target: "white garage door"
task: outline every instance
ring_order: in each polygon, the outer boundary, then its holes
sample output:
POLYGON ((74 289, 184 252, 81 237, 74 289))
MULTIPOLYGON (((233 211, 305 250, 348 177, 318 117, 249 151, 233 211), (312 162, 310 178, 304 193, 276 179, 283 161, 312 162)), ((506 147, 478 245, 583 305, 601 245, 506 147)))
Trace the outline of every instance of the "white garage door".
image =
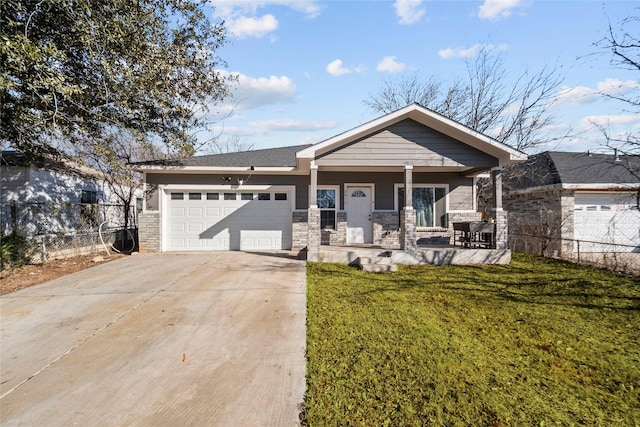
POLYGON ((608 193, 577 193, 575 197, 574 225, 575 229, 574 235, 576 240, 580 240, 580 250, 586 252, 631 252, 640 246, 640 211, 637 209, 635 195, 629 194, 624 195, 608 193))
POLYGON ((166 199, 168 206, 167 213, 165 249, 171 251, 204 250, 240 250, 291 249, 291 193, 286 191, 222 191, 168 191, 166 199))

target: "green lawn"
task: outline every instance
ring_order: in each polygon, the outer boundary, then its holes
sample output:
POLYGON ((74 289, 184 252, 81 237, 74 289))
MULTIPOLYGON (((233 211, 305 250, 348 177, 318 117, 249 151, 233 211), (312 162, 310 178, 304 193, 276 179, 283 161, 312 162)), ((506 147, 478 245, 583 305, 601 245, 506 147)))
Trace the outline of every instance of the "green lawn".
POLYGON ((555 425, 640 426, 640 281, 566 263, 515 253, 511 266, 423 266, 401 267, 397 273, 375 274, 361 272, 347 265, 308 263, 308 302, 306 422, 310 426, 359 425, 424 426, 548 426, 555 425))

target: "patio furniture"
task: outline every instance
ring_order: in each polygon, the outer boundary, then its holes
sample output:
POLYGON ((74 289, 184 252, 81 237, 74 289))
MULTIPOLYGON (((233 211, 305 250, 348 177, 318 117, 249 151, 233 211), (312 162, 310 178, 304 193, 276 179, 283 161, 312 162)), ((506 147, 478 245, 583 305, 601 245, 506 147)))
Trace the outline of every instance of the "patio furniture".
POLYGON ((467 222, 453 222, 454 236, 454 247, 458 241, 466 248, 485 248, 490 249, 495 247, 495 224, 493 223, 476 221, 471 221, 467 222))

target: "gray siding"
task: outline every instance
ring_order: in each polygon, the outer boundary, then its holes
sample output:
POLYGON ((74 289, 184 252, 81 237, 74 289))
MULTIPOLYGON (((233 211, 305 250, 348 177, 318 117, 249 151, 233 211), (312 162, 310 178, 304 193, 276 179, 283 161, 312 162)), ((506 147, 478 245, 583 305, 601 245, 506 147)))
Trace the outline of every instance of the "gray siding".
MULTIPOLYGON (((403 183, 405 173, 385 172, 381 173, 343 172, 320 172, 318 174, 318 185, 339 185, 341 194, 340 209, 344 209, 344 183, 373 183, 375 187, 375 210, 394 210, 394 185, 403 183)), ((449 210, 473 210, 473 179, 463 177, 455 173, 413 173, 413 184, 449 184, 449 210)))
MULTIPOLYGON (((400 172, 365 173, 359 172, 329 172, 319 171, 318 176, 318 186, 340 186, 340 192, 339 209, 344 209, 344 183, 373 183, 375 187, 375 210, 394 210, 394 185, 402 183, 405 175, 400 172)), ((413 178, 414 184, 449 184, 449 210, 469 210, 473 208, 473 179, 463 177, 455 173, 414 173, 413 178)), ((226 183, 221 177, 225 176, 231 176, 231 182, 236 183, 238 178, 246 179, 248 175, 210 174, 155 174, 147 173, 147 210, 158 210, 157 185, 166 184, 191 185, 222 185, 226 183)), ((280 175, 252 175, 246 185, 296 185, 296 209, 308 209, 308 191, 310 183, 310 176, 280 175)))
POLYGON ((498 166, 498 159, 443 134, 426 127, 412 120, 408 119, 394 124, 383 130, 356 141, 335 151, 324 154, 318 157, 316 163, 321 166, 383 166, 411 164, 415 166, 440 167, 489 167, 498 166))

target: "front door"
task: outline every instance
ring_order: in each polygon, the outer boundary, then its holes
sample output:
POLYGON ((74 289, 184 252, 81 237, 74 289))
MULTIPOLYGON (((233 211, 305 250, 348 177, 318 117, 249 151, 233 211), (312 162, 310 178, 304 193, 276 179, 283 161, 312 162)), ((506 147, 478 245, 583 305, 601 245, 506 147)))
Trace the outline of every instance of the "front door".
POLYGON ((347 244, 368 243, 372 243, 372 186, 345 186, 347 222, 347 244))

